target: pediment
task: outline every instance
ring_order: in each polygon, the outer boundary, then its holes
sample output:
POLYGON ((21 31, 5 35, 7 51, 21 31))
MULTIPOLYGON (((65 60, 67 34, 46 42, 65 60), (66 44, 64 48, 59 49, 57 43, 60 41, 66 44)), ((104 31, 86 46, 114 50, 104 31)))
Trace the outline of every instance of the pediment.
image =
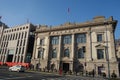
POLYGON ((94 47, 101 48, 105 48, 106 46, 102 44, 99 44, 94 47))

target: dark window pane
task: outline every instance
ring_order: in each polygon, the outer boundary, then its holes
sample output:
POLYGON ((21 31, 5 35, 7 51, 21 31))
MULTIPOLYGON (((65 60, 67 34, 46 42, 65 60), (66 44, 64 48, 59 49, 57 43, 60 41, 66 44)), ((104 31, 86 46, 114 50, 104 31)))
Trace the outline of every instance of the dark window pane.
POLYGON ((57 56, 57 52, 55 48, 52 52, 52 58, 56 58, 57 56))
POLYGON ((64 57, 69 57, 69 49, 65 49, 64 53, 64 57))
POLYGON ((97 34, 97 42, 101 42, 102 40, 102 34, 97 34))
POLYGON ((97 58, 99 59, 103 59, 104 57, 104 50, 102 49, 97 49, 97 58))
POLYGON ((86 43, 86 34, 77 34, 76 37, 77 43, 86 43))
POLYGON ((70 44, 71 42, 71 35, 66 35, 68 36, 63 36, 63 44, 70 44))
POLYGON ((84 58, 84 53, 82 48, 81 47, 78 51, 78 58, 84 58))
POLYGON ((52 45, 56 45, 59 44, 59 37, 57 36, 53 36, 55 37, 51 37, 51 43, 52 45))

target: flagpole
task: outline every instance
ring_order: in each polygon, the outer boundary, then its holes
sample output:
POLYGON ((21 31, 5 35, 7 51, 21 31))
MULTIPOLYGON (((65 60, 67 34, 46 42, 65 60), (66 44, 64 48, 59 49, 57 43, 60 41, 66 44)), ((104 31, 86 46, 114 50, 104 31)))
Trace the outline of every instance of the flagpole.
POLYGON ((70 9, 69 7, 67 11, 68 13, 68 21, 66 21, 70 23, 70 9))

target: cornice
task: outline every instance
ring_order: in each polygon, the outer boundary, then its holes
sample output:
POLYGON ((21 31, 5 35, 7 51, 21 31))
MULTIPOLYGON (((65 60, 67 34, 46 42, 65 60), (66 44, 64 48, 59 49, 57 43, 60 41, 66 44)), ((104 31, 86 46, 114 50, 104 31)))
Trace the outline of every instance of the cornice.
POLYGON ((89 21, 81 23, 66 23, 59 26, 49 27, 42 28, 42 26, 38 28, 37 28, 35 32, 38 33, 48 32, 55 31, 65 30, 69 29, 80 28, 92 27, 102 25, 106 25, 113 24, 113 29, 115 29, 116 28, 117 20, 113 20, 113 18, 111 17, 108 19, 104 19, 106 18, 99 16, 101 17, 96 17, 91 21, 89 21), (98 19, 97 20, 97 18, 98 18, 98 19))

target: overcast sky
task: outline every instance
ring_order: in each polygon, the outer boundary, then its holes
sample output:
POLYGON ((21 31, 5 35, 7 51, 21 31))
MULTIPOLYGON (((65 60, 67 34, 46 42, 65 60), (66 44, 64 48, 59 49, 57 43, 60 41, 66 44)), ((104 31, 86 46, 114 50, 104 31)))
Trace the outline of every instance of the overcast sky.
POLYGON ((84 22, 90 20, 95 16, 104 16, 107 18, 111 17, 112 15, 115 20, 118 20, 118 22, 115 33, 115 38, 120 38, 120 22, 119 24, 120 18, 120 0, 0 0, 0 16, 2 16, 2 17, 1 21, 5 23, 10 27, 11 27, 22 24, 26 23, 29 18, 29 21, 34 24, 50 25, 55 26, 62 24, 63 24, 66 22, 75 22, 79 23, 84 22), (69 7, 69 11, 68 13, 68 9, 69 7))

